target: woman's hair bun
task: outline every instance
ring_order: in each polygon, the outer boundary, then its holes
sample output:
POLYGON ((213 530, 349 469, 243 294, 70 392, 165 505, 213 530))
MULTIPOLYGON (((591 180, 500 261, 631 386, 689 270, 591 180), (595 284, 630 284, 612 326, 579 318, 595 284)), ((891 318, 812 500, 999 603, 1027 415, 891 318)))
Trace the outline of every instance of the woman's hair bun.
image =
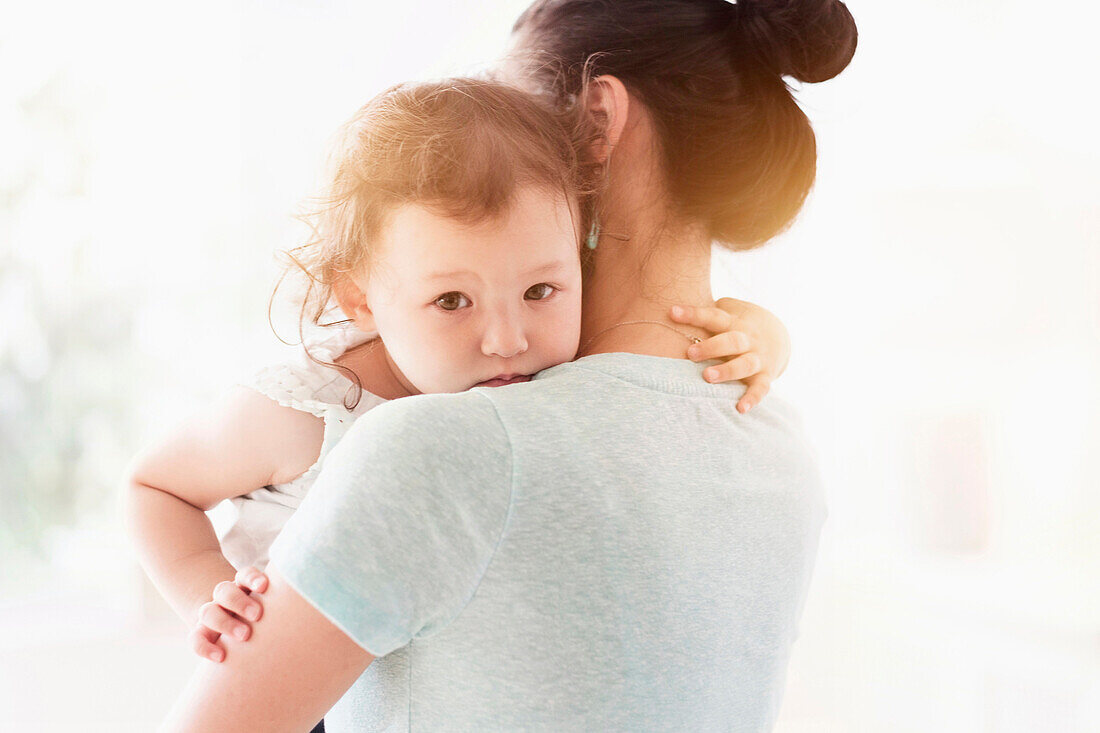
POLYGON ((857 30, 853 17, 843 2, 836 0, 739 0, 731 6, 733 15, 730 27, 731 40, 741 52, 738 56, 755 58, 766 69, 782 76, 789 76, 807 83, 821 82, 832 78, 845 69, 854 54, 857 42, 857 30))

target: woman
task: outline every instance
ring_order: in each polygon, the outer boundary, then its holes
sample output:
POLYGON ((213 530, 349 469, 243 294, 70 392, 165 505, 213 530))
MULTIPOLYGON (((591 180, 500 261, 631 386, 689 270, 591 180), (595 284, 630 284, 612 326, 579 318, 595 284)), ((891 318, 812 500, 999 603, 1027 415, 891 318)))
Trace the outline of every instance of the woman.
MULTIPOLYGON (((774 721, 824 514, 815 471, 790 410, 773 397, 745 417, 734 409, 736 384, 704 384, 698 365, 683 357, 689 337, 709 335, 703 327, 673 325, 671 303, 710 304, 710 242, 742 249, 761 244, 786 226, 800 207, 814 175, 814 135, 781 78, 821 81, 840 72, 853 54, 857 31, 840 2, 632 2, 553 0, 535 3, 518 21, 507 75, 565 104, 582 103, 605 133, 592 153, 607 169, 584 289, 584 318, 578 360, 543 371, 525 385, 410 398, 384 405, 361 419, 329 458, 318 484, 274 546, 264 616, 247 645, 234 644, 224 664, 202 666, 167 727, 191 730, 306 730, 323 715, 328 730, 487 729, 769 729, 774 721)), ((729 323, 700 323, 717 332, 729 323)))

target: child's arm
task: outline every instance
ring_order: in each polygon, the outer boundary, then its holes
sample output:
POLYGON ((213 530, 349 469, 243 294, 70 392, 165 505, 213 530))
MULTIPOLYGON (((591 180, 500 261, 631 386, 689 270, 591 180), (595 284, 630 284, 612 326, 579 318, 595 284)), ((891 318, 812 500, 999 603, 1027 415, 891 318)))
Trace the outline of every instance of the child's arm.
POLYGON ((248 609, 261 610, 258 601, 250 600, 233 582, 236 572, 223 555, 212 526, 205 512, 224 499, 239 496, 269 484, 284 483, 300 475, 317 461, 323 440, 324 422, 311 414, 280 405, 254 390, 236 386, 219 402, 183 424, 168 437, 139 454, 131 464, 126 491, 127 515, 141 563, 156 587, 186 623, 208 627, 216 633, 203 639, 200 627, 193 632, 193 646, 207 646, 205 657, 216 652, 212 644, 218 633, 235 633, 241 626, 246 639, 248 609), (242 619, 234 619, 223 607, 240 608, 242 619), (212 604, 212 589, 220 598, 212 604))
POLYGON ((729 359, 725 363, 706 369, 703 376, 712 383, 741 380, 749 387, 738 402, 737 409, 745 414, 766 395, 772 382, 782 374, 789 361, 791 346, 789 335, 784 325, 774 314, 755 304, 730 298, 722 298, 712 307, 675 306, 671 310, 671 318, 678 322, 705 328, 716 335, 688 348, 687 357, 695 362, 713 359, 729 359))

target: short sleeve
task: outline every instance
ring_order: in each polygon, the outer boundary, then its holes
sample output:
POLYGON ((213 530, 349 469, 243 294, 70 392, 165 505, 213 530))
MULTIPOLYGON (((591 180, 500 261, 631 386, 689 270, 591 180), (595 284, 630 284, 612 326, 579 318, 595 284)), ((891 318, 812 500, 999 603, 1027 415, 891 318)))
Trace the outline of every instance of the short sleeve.
POLYGON ((383 656, 416 638, 437 633, 457 617, 473 596, 493 556, 508 519, 512 490, 512 455, 507 434, 489 398, 476 392, 414 396, 381 405, 360 418, 330 453, 315 484, 271 548, 271 562, 302 596, 373 656, 383 656))

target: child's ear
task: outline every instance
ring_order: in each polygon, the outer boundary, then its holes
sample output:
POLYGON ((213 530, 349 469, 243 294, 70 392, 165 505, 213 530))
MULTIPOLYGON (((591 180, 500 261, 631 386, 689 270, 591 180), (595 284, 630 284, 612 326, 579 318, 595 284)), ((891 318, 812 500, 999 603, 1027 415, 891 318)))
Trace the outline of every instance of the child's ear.
POLYGON ((350 275, 341 272, 336 278, 333 284, 333 293, 342 311, 356 326, 360 331, 372 332, 377 330, 373 312, 370 310, 366 295, 350 275))

